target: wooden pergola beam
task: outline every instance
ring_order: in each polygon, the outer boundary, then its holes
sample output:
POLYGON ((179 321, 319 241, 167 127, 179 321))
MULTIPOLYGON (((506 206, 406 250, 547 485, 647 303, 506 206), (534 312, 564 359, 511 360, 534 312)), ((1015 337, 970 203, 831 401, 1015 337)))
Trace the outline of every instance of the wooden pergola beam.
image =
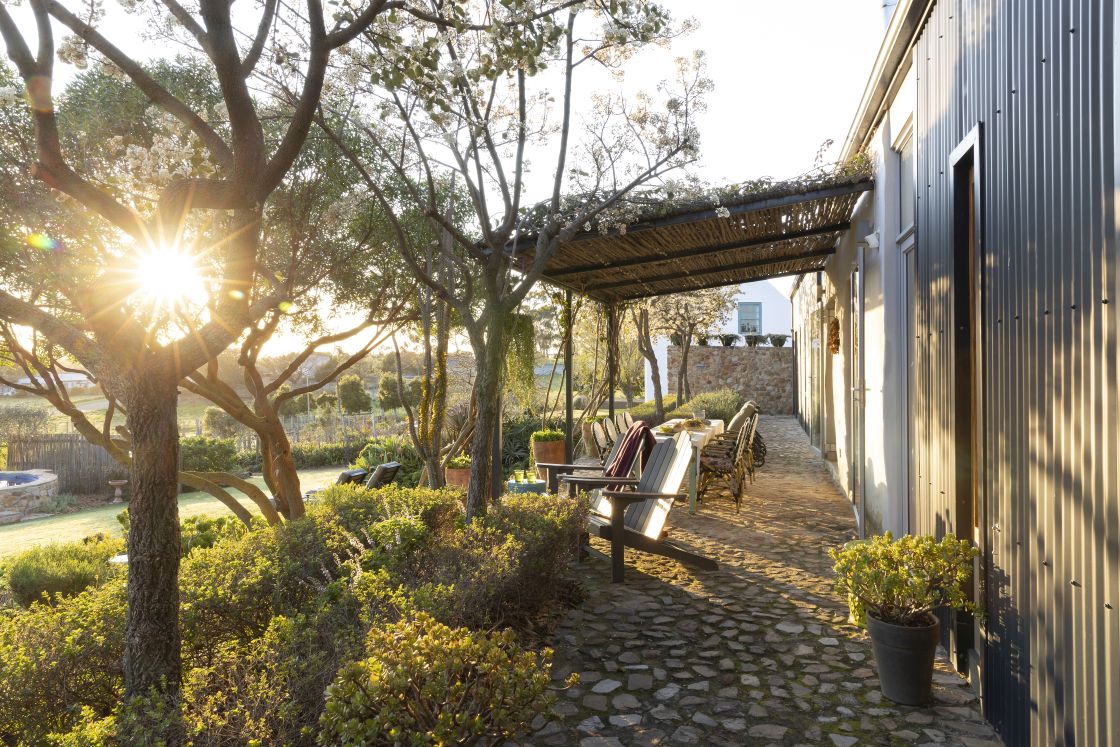
POLYGON ((716 266, 697 272, 693 275, 684 275, 680 272, 666 273, 658 275, 594 284, 585 287, 585 291, 591 293, 598 291, 635 286, 647 286, 655 283, 675 280, 679 281, 684 277, 691 277, 738 271, 823 257, 833 254, 837 250, 831 246, 785 257, 772 257, 716 266))
MULTIPOLYGON (((619 295, 610 297, 613 302, 622 303, 680 293, 711 288, 722 287, 729 285, 726 280, 717 280, 694 285, 649 292, 647 291, 630 295, 619 295)), ((823 268, 814 265, 775 272, 744 280, 741 282, 753 282, 791 276, 799 275, 809 272, 818 271, 823 268)))
MULTIPOLYGON (((625 235, 682 224, 722 218, 718 211, 726 209, 730 217, 755 212, 860 193, 874 189, 874 181, 869 178, 814 190, 743 202, 735 205, 694 211, 666 217, 640 221, 626 227, 625 235)), ((621 229, 610 229, 604 233, 595 231, 580 232, 567 243, 577 243, 584 240, 624 235, 621 229)), ((519 249, 534 245, 536 235, 527 235, 508 245, 506 251, 515 252, 519 249)), ((546 272, 551 278, 556 273, 546 272)))
MULTIPOLYGON (((694 259, 733 250, 749 248, 842 232, 850 228, 850 220, 783 234, 770 235, 709 246, 704 246, 655 255, 646 255, 629 259, 577 266, 548 273, 550 278, 568 277, 591 272, 599 272, 637 266, 652 265, 685 259, 694 259)), ((597 286, 587 286, 592 289, 597 286)))

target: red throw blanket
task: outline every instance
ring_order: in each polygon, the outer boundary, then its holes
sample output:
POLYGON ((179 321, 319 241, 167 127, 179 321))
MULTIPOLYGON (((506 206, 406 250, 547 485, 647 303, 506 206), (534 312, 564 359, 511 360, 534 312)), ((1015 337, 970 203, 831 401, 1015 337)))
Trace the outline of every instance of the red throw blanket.
MULTIPOLYGON (((623 439, 614 460, 605 467, 603 473, 603 477, 628 477, 631 473, 635 462, 640 452, 643 463, 648 457, 656 442, 651 430, 643 421, 636 421, 621 438, 623 439)), ((624 485, 609 485, 606 490, 621 490, 624 485)))

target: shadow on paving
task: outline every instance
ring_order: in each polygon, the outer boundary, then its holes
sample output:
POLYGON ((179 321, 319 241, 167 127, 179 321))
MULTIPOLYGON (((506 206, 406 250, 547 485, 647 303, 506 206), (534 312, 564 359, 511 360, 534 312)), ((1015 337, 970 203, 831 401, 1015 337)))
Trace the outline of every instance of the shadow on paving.
MULTIPOLYGON (((767 461, 748 490, 738 515, 729 496, 710 497, 695 516, 688 516, 686 501, 675 507, 668 523, 673 540, 719 560, 719 572, 694 571, 674 561, 627 550, 627 584, 611 585, 608 562, 593 558, 575 570, 587 591, 586 602, 563 617, 554 634, 554 681, 559 699, 550 717, 538 716, 533 732, 517 742, 524 745, 785 745, 926 744, 983 745, 1000 743, 982 718, 973 693, 940 661, 935 676, 935 704, 927 709, 900 706, 881 698, 868 640, 862 631, 847 624, 847 606, 832 588, 829 549, 856 535, 851 510, 793 418, 767 417, 759 425, 768 447, 767 461), (562 684, 571 672, 581 673, 581 683, 565 691, 562 684)), ((596 548, 607 553, 608 544, 595 540, 596 548)))

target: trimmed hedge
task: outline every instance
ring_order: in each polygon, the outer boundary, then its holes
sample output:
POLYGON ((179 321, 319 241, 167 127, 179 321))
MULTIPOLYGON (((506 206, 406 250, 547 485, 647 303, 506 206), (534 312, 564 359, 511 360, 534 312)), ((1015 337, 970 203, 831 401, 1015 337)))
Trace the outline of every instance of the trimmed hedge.
MULTIPOLYGON (((655 422, 654 414, 655 404, 653 399, 630 408, 628 411, 635 420, 643 420, 652 426, 660 425, 662 421, 655 422)), ((675 395, 665 395, 663 398, 663 406, 666 412, 672 410, 676 405, 676 399, 675 395)))

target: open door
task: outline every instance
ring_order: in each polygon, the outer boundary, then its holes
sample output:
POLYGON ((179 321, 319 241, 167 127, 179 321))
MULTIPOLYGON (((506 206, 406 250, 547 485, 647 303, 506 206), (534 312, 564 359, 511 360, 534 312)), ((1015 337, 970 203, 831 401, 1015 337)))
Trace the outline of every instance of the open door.
MULTIPOLYGON (((982 310, 981 299, 983 268, 981 260, 980 133, 979 124, 951 154, 953 207, 954 398, 955 484, 954 525, 956 536, 974 543, 982 552, 973 573, 972 595, 979 609, 985 609, 983 561, 986 542, 986 506, 983 488, 982 397, 982 310)), ((976 675, 982 656, 984 630, 971 614, 958 614, 950 630, 950 642, 958 670, 976 675)))
POLYGON ((850 493, 857 520, 859 537, 866 537, 866 524, 864 486, 865 462, 865 436, 864 395, 865 387, 863 345, 864 339, 863 246, 857 246, 857 262, 852 270, 850 278, 850 307, 849 334, 851 359, 849 369, 850 382, 849 423, 851 454, 849 474, 850 493))

